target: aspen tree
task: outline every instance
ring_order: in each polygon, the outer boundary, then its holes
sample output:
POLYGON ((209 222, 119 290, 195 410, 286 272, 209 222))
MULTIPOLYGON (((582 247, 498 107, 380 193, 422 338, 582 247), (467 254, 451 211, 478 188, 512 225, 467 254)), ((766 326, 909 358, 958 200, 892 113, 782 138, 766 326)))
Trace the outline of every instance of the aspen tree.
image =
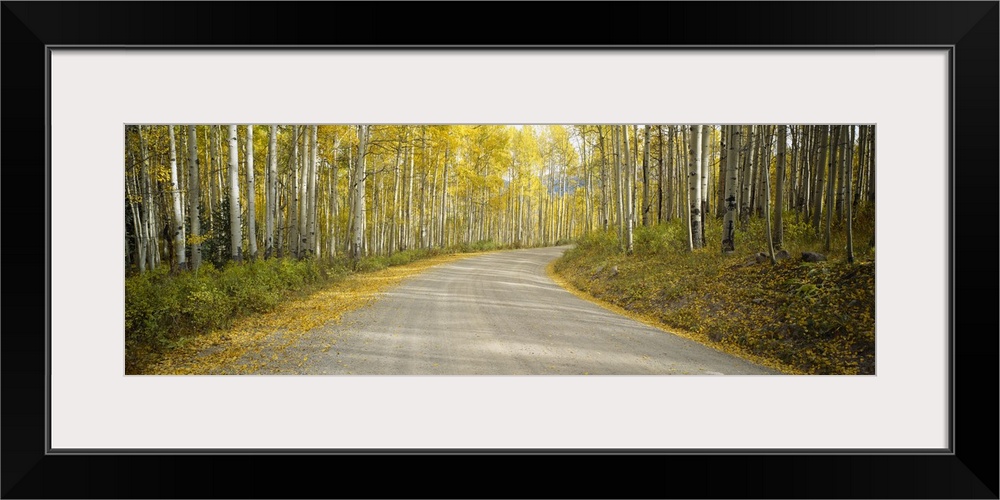
POLYGON ((230 226, 231 258, 238 263, 242 260, 242 229, 240 207, 240 200, 238 158, 237 129, 237 125, 229 125, 229 210, 230 226))
POLYGON ((268 162, 268 169, 266 185, 265 208, 265 259, 272 257, 275 251, 275 242, 274 233, 277 208, 277 147, 276 143, 277 129, 277 125, 270 125, 269 133, 268 162))
POLYGON ((173 242, 174 264, 173 271, 178 272, 186 268, 185 249, 185 229, 184 225, 177 162, 174 129, 174 125, 168 125, 169 145, 169 156, 171 187, 171 192, 173 203, 173 211, 172 226, 173 242))
POLYGON ((689 220, 691 241, 689 245, 691 250, 702 247, 701 207, 701 184, 700 180, 702 164, 701 152, 702 136, 702 125, 692 125, 688 128, 690 133, 689 150, 689 177, 688 181, 689 199, 689 220))
POLYGON ((197 270, 201 263, 201 248, 200 239, 201 235, 200 218, 199 161, 197 147, 197 137, 195 125, 188 125, 189 175, 188 190, 189 215, 190 221, 191 256, 190 265, 191 269, 197 270))
POLYGON ((776 179, 776 192, 774 226, 772 231, 773 239, 773 246, 779 249, 783 248, 783 218, 784 200, 783 191, 785 172, 786 150, 786 127, 783 125, 777 125, 777 145, 776 158, 777 162, 776 179))
POLYGON ((249 260, 256 260, 257 256, 256 227, 256 214, 255 203, 256 193, 254 177, 254 168, 253 125, 247 125, 246 156, 247 202, 247 222, 248 240, 249 260))
POLYGON ((726 209, 723 222, 722 253, 730 253, 735 251, 735 225, 738 209, 736 197, 738 176, 737 175, 738 154, 740 146, 741 126, 724 126, 728 131, 728 137, 726 141, 728 148, 725 178, 726 182, 725 205, 726 209))
POLYGON ((366 179, 365 168, 365 152, 367 137, 369 129, 368 125, 357 125, 358 147, 355 167, 354 184, 354 199, 353 216, 354 216, 352 241, 352 258, 357 260, 363 256, 364 242, 365 202, 365 183, 366 179))

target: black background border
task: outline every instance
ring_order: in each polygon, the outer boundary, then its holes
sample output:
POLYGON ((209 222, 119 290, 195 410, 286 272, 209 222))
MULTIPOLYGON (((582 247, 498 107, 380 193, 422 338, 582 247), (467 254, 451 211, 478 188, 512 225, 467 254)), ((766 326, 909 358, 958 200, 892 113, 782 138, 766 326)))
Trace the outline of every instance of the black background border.
POLYGON ((2 199, 8 240, 1 255, 20 269, 47 269, 48 234, 38 237, 38 216, 47 215, 46 46, 161 46, 444 45, 520 45, 795 46, 952 46, 953 75, 952 262, 954 453, 922 454, 829 453, 762 454, 505 453, 215 454, 136 454, 54 455, 45 453, 46 309, 48 275, 36 280, 22 278, 4 294, 6 331, 2 336, 2 494, 4 498, 267 498, 359 497, 770 498, 998 498, 997 302, 998 141, 998 65, 998 2, 856 2, 556 3, 543 12, 536 3, 424 3, 226 2, 1 2, 2 147, 0 157, 7 188, 2 199), (367 472, 383 480, 362 480, 367 472))

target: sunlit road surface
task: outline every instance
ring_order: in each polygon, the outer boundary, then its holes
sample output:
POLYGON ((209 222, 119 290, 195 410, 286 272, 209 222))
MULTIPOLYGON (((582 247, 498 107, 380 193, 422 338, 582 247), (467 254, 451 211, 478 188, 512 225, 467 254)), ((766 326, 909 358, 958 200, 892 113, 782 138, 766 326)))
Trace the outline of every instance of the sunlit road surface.
POLYGON ((622 316, 571 294, 546 276, 545 267, 565 251, 567 246, 489 253, 434 267, 388 291, 370 306, 345 314, 340 324, 331 323, 308 333, 284 352, 285 362, 264 366, 259 373, 349 375, 677 375, 772 374, 776 372, 622 316))

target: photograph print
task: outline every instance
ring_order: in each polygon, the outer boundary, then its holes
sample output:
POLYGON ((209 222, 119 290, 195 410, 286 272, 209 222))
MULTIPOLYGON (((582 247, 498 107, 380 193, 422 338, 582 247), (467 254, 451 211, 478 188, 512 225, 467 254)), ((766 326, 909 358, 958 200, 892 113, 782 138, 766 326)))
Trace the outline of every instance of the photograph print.
POLYGON ((870 124, 601 124, 132 124, 124 126, 125 294, 124 346, 126 375, 808 375, 875 375, 875 126, 870 124))

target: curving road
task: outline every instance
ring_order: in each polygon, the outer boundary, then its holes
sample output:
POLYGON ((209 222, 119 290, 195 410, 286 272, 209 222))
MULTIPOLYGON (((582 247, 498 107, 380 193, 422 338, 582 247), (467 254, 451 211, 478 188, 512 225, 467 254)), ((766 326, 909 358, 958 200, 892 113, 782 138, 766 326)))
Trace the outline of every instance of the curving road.
POLYGON ((278 363, 269 363, 260 373, 419 375, 528 375, 637 374, 654 375, 677 374, 772 374, 776 372, 627 318, 574 296, 546 276, 546 264, 560 256, 567 246, 491 253, 441 265, 403 282, 370 306, 344 315, 341 324, 329 324, 310 332, 286 349, 278 363))

